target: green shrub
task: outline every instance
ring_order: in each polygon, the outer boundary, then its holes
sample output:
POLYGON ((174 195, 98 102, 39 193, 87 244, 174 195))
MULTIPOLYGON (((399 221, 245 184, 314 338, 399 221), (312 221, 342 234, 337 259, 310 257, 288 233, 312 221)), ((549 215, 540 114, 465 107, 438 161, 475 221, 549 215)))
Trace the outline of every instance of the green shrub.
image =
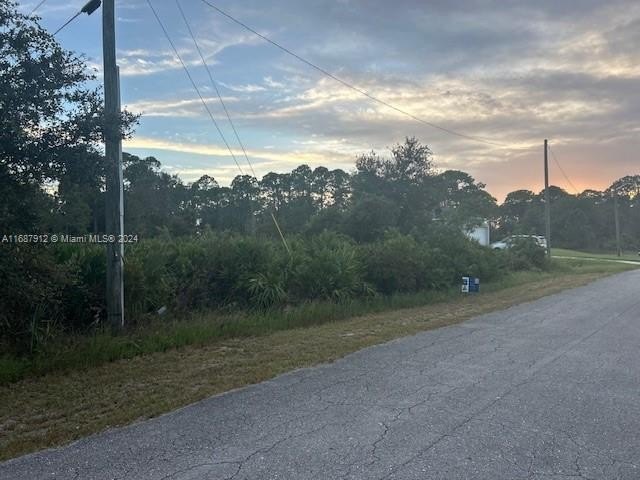
POLYGON ((504 261, 495 252, 467 238, 459 229, 444 225, 434 224, 417 239, 422 251, 423 271, 419 288, 440 290, 460 283, 462 276, 468 275, 480 277, 482 281, 489 281, 499 276, 505 269, 504 261))
POLYGON ((172 257, 175 247, 175 242, 169 239, 165 240, 154 239, 149 241, 129 246, 125 249, 124 276, 124 289, 126 314, 131 320, 150 312, 154 311, 165 305, 170 305, 174 304, 175 288, 175 280, 171 272, 172 257))
POLYGON ((191 239, 175 248, 175 256, 171 262, 171 273, 175 280, 176 290, 176 307, 183 309, 194 309, 215 308, 229 306, 249 306, 261 302, 258 283, 251 281, 261 277, 265 286, 264 280, 269 279, 273 280, 284 262, 282 247, 272 241, 243 236, 226 234, 220 235, 210 234, 202 237, 191 239))
POLYGON ((461 272, 465 272, 467 269, 458 265, 456 259, 446 254, 444 249, 437 246, 424 246, 424 276, 423 280, 425 289, 434 290, 442 290, 460 283, 461 272))
POLYGON ((283 304, 287 300, 287 295, 283 281, 283 276, 271 271, 270 273, 257 273, 255 276, 248 278, 248 289, 251 295, 250 300, 251 305, 263 309, 283 304))
POLYGON ((366 275, 366 280, 372 284, 379 292, 388 295, 395 292, 412 292, 421 288, 426 284, 425 259, 424 251, 412 236, 391 232, 386 235, 384 239, 362 247, 362 260, 365 265, 366 275))
POLYGON ((537 244, 536 240, 529 238, 520 238, 513 242, 509 249, 505 250, 506 261, 510 269, 515 271, 536 269, 540 270, 548 268, 548 261, 545 249, 537 244))
POLYGON ((13 246, 4 246, 0 250, 0 300, 0 342, 22 352, 27 351, 32 352, 36 350, 61 328, 64 312, 64 292, 74 281, 73 274, 62 265, 58 264, 50 248, 38 245, 22 244, 13 246))
POLYGON ((64 322, 67 329, 72 330, 83 330, 100 321, 105 308, 104 301, 106 286, 106 260, 104 247, 98 245, 78 244, 57 244, 54 249, 54 253, 58 262, 67 272, 69 282, 65 285, 63 306, 64 310, 64 322))
POLYGON ((294 299, 303 300, 326 299, 343 300, 371 292, 363 280, 363 269, 355 244, 348 238, 332 232, 325 232, 307 241, 298 240, 292 244, 292 256, 290 260, 287 286, 294 299))
MULTIPOLYGON (((438 225, 430 225, 426 233, 418 236, 389 231, 382 238, 367 244, 358 244, 348 236, 326 231, 316 236, 289 236, 290 253, 277 240, 223 233, 207 233, 200 236, 185 238, 162 237, 125 246, 125 299, 127 324, 135 324, 164 306, 180 314, 215 309, 235 310, 248 308, 265 309, 321 300, 339 301, 347 309, 348 300, 380 294, 387 296, 402 293, 444 291, 460 282, 460 277, 467 274, 489 281, 506 271, 546 267, 545 251, 530 243, 519 243, 507 252, 495 252, 467 239, 459 230, 438 225)), ((61 244, 53 246, 22 246, 0 250, 0 273, 4 281, 0 287, 0 309, 1 343, 24 352, 36 350, 60 332, 84 333, 105 320, 105 249, 103 245, 61 244)))

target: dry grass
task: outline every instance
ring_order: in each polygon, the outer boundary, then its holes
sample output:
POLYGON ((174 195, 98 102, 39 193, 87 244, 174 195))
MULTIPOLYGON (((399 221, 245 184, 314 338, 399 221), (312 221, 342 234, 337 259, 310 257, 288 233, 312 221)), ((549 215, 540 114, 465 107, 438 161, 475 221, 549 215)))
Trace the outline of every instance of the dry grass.
POLYGON ((357 350, 395 338, 463 321, 473 316, 504 308, 584 284, 612 272, 592 271, 585 273, 540 274, 533 284, 510 287, 498 291, 428 306, 368 315, 322 325, 283 331, 257 337, 217 340, 206 346, 190 347, 123 360, 82 371, 51 374, 0 387, 0 459, 6 459, 47 447, 60 445, 107 428, 130 423, 138 419, 149 418, 224 391, 265 380, 293 369, 331 361, 357 350))

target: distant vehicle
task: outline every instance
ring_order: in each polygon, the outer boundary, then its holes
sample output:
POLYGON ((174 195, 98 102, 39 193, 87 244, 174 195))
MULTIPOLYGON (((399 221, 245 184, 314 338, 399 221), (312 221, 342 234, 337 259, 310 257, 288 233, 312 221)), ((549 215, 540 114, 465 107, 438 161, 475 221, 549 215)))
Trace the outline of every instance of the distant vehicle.
POLYGON ((504 250, 510 248, 513 244, 519 240, 524 239, 531 239, 535 241, 538 245, 546 250, 547 246, 546 238, 544 236, 534 235, 511 235, 500 241, 491 244, 491 248, 495 250, 504 250))

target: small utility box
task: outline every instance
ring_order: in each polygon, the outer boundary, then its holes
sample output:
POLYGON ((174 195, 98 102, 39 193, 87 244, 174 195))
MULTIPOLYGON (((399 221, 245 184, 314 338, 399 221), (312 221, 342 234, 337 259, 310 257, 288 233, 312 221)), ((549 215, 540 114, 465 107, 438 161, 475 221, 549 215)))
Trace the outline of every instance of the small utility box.
POLYGON ((478 277, 466 276, 462 276, 462 287, 461 289, 462 293, 478 293, 480 289, 480 280, 478 277))

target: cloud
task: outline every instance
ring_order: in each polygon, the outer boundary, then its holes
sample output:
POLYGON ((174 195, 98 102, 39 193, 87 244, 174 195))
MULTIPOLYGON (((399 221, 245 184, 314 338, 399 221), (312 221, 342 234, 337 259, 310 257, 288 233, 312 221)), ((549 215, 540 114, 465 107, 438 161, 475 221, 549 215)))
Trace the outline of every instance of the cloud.
POLYGON ((228 84, 223 82, 219 82, 222 86, 234 92, 249 93, 261 92, 266 90, 265 86, 253 84, 241 85, 236 85, 228 84))
MULTIPOLYGON (((160 151, 165 153, 160 160, 163 164, 162 169, 172 174, 178 175, 184 182, 193 182, 205 174, 213 177, 223 184, 230 184, 235 176, 250 171, 241 157, 242 151, 234 151, 234 155, 238 156, 244 167, 241 172, 230 157, 228 150, 224 146, 212 144, 197 144, 145 137, 137 137, 123 142, 123 149, 142 155, 146 155, 150 153, 160 151), (178 163, 172 159, 173 154, 188 154, 192 157, 186 164, 182 162, 178 163), (205 156, 204 166, 202 160, 205 156)), ((268 168, 269 162, 261 158, 254 167, 259 176, 264 168, 268 168)))
MULTIPOLYGON (((178 69, 182 67, 180 62, 173 52, 168 50, 154 52, 146 50, 134 50, 132 51, 120 51, 118 54, 118 62, 120 69, 120 75, 124 77, 128 76, 149 75, 169 70, 178 69)), ((192 53, 190 50, 183 49, 179 52, 182 58, 189 56, 189 59, 185 59, 185 63, 191 65, 197 64, 195 59, 191 59, 192 53)))
MULTIPOLYGON (((161 45, 167 44, 165 49, 138 48, 118 51, 118 61, 121 76, 147 76, 182 68, 181 63, 164 38, 161 45)), ((204 37, 197 38, 198 44, 207 64, 210 68, 218 63, 216 57, 228 48, 246 45, 251 45, 256 43, 255 37, 245 34, 235 34, 223 39, 216 39, 204 37)), ((172 39, 177 46, 178 53, 187 67, 194 67, 203 68, 202 61, 191 38, 176 35, 170 32, 172 39)), ((129 18, 128 23, 136 23, 137 18, 129 18)), ((98 69, 101 69, 101 65, 97 64, 98 69)))
MULTIPOLYGON (((253 168, 258 176, 262 176, 272 170, 290 170, 301 164, 316 166, 325 164, 328 157, 331 156, 335 162, 346 167, 353 164, 354 158, 348 148, 340 148, 340 142, 334 141, 311 148, 283 150, 277 150, 272 148, 253 149, 249 148, 245 151, 252 161, 253 168)), ((210 172, 235 170, 236 175, 241 173, 234 164, 226 147, 216 144, 199 144, 145 137, 137 137, 123 142, 123 149, 150 150, 157 150, 211 157, 217 163, 206 170, 210 172)), ((251 170, 246 163, 242 150, 231 148, 245 174, 251 170)), ((187 171, 184 167, 182 170, 187 171)))
MULTIPOLYGON (((466 1, 356 0, 333 2, 279 0, 268 10, 255 0, 231 5, 230 13, 358 87, 429 122, 464 133, 508 144, 508 148, 498 148, 467 141, 421 124, 322 75, 243 31, 220 27, 231 39, 227 45, 207 33, 207 51, 212 61, 222 62, 218 73, 232 94, 231 115, 241 123, 241 135, 250 144, 277 144, 276 148, 255 150, 250 154, 265 165, 286 169, 300 162, 351 165, 357 151, 381 150, 411 134, 432 146, 439 166, 468 170, 487 184, 498 198, 521 183, 528 187, 539 180, 541 141, 548 137, 567 156, 567 171, 577 186, 599 181, 597 171, 606 161, 615 166, 606 175, 634 168, 632 161, 639 137, 640 95, 636 94, 640 78, 640 6, 637 2, 584 0, 579 5, 549 0, 537 2, 487 0, 481 3, 466 1), (230 46, 244 47, 231 52, 230 46)), ((206 116, 196 100, 146 100, 136 102, 150 116, 179 118, 186 123, 206 116)), ((177 68, 169 51, 129 51, 125 68, 133 76, 177 68)), ((229 157, 202 134, 202 149, 192 143, 165 145, 165 149, 200 155, 214 155, 228 164, 229 157)), ((180 45, 190 66, 198 63, 187 39, 181 37, 180 45)), ((200 27, 215 17, 205 8, 200 27)), ((184 128, 202 128, 201 124, 185 123, 184 128)), ((147 135, 148 144, 159 145, 147 135)))
MULTIPOLYGON (((207 115, 202 105, 202 100, 198 97, 184 100, 175 99, 165 100, 141 100, 124 105, 129 111, 142 114, 145 117, 201 117, 207 115)), ((202 97, 208 105, 219 105, 219 100, 217 96, 202 97)), ((223 100, 227 105, 237 101, 237 97, 227 97, 223 96, 223 100)))
POLYGON ((285 84, 281 82, 275 81, 272 76, 265 76, 263 80, 265 85, 270 88, 280 89, 284 89, 285 88, 285 84))

